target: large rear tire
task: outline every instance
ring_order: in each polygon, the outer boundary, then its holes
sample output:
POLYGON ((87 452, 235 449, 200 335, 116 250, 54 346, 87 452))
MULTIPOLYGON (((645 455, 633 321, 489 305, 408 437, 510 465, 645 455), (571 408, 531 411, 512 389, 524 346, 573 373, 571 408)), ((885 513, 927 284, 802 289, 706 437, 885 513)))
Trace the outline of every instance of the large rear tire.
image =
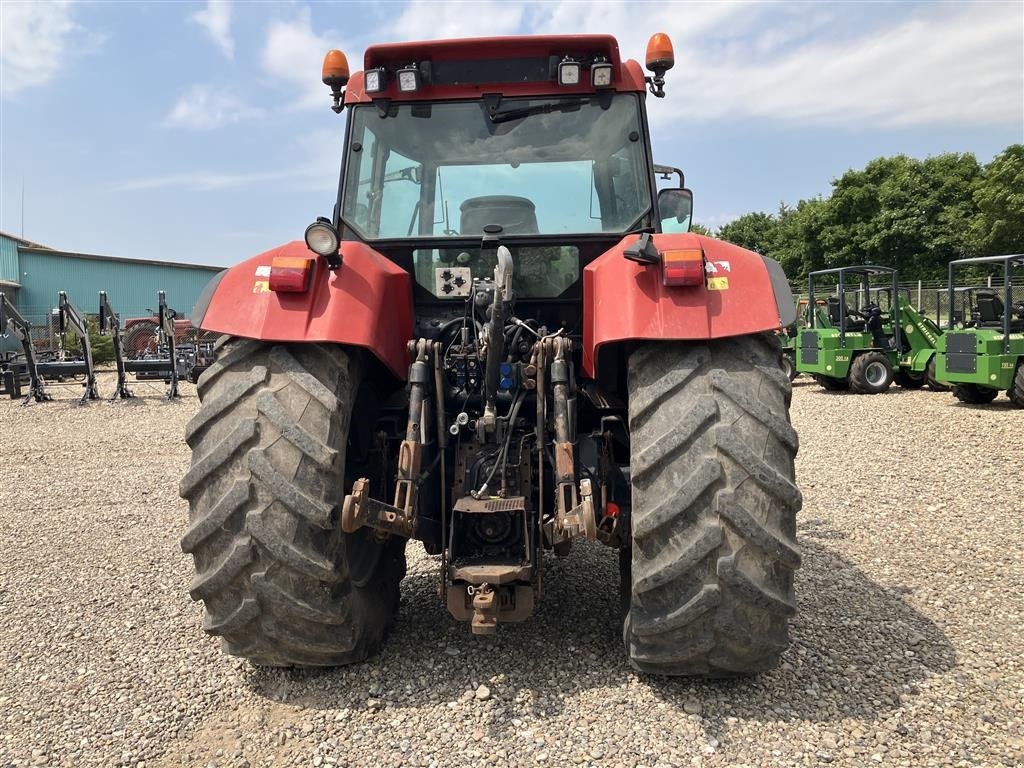
POLYGON ((953 387, 954 396, 960 401, 966 404, 978 405, 991 403, 998 395, 998 390, 991 388, 969 383, 955 384, 953 387))
POLYGON ((381 647, 397 609, 400 581, 405 571, 404 540, 394 539, 382 544, 366 533, 343 534, 338 517, 344 493, 345 459, 350 417, 360 378, 359 357, 339 347, 310 344, 270 345, 240 338, 218 341, 217 360, 198 380, 201 409, 188 425, 186 439, 193 452, 191 467, 180 483, 180 494, 190 502, 190 524, 181 548, 194 556, 196 574, 189 595, 205 603, 204 630, 222 637, 224 651, 266 666, 332 666, 360 661, 381 647))
POLYGON ((632 526, 629 608, 624 624, 624 639, 631 664, 641 671, 660 674, 723 677, 755 673, 775 666, 788 644, 788 621, 796 609, 792 578, 801 561, 795 538, 796 516, 802 497, 795 484, 794 458, 799 444, 788 415, 792 386, 781 368, 779 344, 770 333, 698 344, 661 342, 642 345, 629 359, 629 407, 631 442, 632 526))

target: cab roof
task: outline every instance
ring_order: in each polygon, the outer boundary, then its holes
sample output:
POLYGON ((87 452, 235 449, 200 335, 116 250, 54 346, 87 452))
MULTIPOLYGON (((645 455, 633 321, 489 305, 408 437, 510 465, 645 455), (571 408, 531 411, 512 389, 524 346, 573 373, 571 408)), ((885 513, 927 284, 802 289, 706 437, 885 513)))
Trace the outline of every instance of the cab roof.
POLYGON ((364 70, 383 67, 388 75, 388 86, 380 93, 366 94, 364 88, 364 72, 356 72, 348 83, 345 95, 346 104, 383 99, 411 101, 468 98, 478 98, 485 93, 499 93, 504 96, 573 95, 595 92, 586 75, 578 85, 558 85, 556 74, 557 64, 567 57, 579 62, 586 68, 596 59, 607 60, 613 66, 612 91, 645 91, 644 75, 637 61, 621 61, 617 40, 612 35, 554 35, 550 36, 506 36, 379 44, 368 47, 364 55, 364 70), (423 75, 421 87, 410 93, 399 93, 395 81, 394 72, 415 65, 423 75))

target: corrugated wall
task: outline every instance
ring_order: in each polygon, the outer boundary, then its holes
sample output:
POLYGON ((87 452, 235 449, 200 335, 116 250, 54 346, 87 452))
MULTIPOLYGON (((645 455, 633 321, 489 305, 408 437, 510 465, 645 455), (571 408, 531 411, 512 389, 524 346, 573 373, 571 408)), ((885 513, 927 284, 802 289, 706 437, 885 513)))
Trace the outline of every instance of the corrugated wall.
POLYGON ((220 270, 189 265, 176 266, 101 258, 22 248, 19 255, 21 289, 19 293, 19 305, 23 313, 35 315, 46 313, 50 308, 56 306, 58 291, 65 290, 72 302, 83 312, 94 315, 98 310, 98 292, 105 289, 115 310, 124 318, 147 315, 147 308, 157 308, 157 290, 166 290, 168 304, 181 313, 188 314, 205 285, 220 270))
POLYGON ((0 280, 20 283, 19 276, 19 260, 18 245, 17 241, 0 234, 0 280))

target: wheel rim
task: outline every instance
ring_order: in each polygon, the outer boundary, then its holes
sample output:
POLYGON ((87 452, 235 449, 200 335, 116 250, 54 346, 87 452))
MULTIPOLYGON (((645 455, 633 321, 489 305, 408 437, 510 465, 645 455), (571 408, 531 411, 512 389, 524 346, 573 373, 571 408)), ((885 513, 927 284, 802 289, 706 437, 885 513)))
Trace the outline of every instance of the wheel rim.
POLYGON ((887 368, 883 363, 876 361, 872 361, 867 366, 865 370, 865 377, 867 381, 871 386, 876 387, 884 384, 888 376, 887 368))

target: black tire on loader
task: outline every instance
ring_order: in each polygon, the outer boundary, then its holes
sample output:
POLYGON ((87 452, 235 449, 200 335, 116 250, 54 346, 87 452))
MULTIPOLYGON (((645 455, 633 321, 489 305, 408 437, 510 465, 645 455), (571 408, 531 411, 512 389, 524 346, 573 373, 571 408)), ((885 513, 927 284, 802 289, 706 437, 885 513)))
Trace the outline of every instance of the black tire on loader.
POLYGON ((639 347, 629 358, 629 409, 631 444, 632 514, 632 552, 626 584, 631 588, 623 631, 629 662, 640 671, 659 674, 725 677, 755 673, 775 666, 788 644, 788 621, 796 609, 792 578, 801 561, 795 538, 796 514, 803 501, 794 481, 794 458, 799 444, 788 415, 792 386, 780 366, 779 344, 770 333, 697 344, 658 342, 639 347))
POLYGON ((927 366, 925 377, 928 388, 933 391, 942 392, 948 392, 951 388, 950 386, 942 383, 936 378, 936 356, 933 354, 927 366))
POLYGON ((1018 363, 1015 375, 1007 392, 1007 395, 1013 404, 1020 408, 1024 408, 1024 358, 1018 363))
POLYGON ((902 388, 915 390, 920 389, 925 385, 925 374, 915 374, 901 367, 894 371, 893 378, 894 382, 902 388))
POLYGON ((998 395, 999 391, 995 389, 974 384, 968 383, 953 385, 953 394, 958 400, 966 404, 978 405, 991 403, 998 395))
POLYGON ((797 377, 798 373, 795 363, 795 353, 791 353, 784 350, 782 354, 782 369, 790 381, 792 381, 797 377))
POLYGON ((859 394, 878 394, 886 392, 894 381, 894 372, 887 355, 880 352, 866 352, 856 357, 851 364, 849 375, 850 389, 859 394))
POLYGON ((813 378, 823 389, 830 391, 845 391, 849 389, 849 383, 846 379, 814 374, 813 378))
POLYGON ((338 517, 343 498, 349 421, 360 378, 359 356, 338 346, 307 344, 264 344, 253 340, 222 338, 217 345, 217 359, 197 382, 201 408, 187 426, 186 439, 193 451, 191 467, 180 483, 180 494, 190 502, 190 523, 181 546, 194 557, 196 574, 189 591, 193 599, 205 601, 204 630, 222 637, 224 651, 266 666, 335 666, 362 660, 381 646, 397 611, 400 581, 405 572, 404 539, 392 539, 382 545, 367 533, 343 534, 338 517))

